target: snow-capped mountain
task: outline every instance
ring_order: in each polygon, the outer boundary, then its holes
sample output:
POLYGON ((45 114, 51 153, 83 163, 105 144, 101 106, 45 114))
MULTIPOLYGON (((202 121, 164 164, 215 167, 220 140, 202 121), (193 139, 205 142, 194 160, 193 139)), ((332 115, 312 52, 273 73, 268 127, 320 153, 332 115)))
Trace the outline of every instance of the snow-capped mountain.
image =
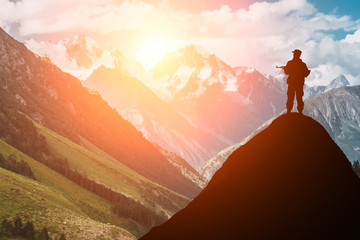
POLYGON ((285 93, 275 78, 267 78, 253 68, 243 67, 232 68, 213 54, 210 54, 201 48, 196 46, 189 46, 168 54, 152 69, 153 79, 151 83, 146 83, 149 87, 153 89, 158 96, 170 103, 173 108, 179 112, 195 126, 204 130, 226 141, 229 146, 240 141, 247 136, 265 121, 281 111, 285 105, 285 93))
POLYGON ((345 86, 349 86, 350 84, 346 78, 342 73, 341 75, 331 81, 328 85, 319 85, 310 87, 307 85, 304 86, 304 98, 312 97, 324 92, 328 91, 334 88, 344 87, 345 86))
POLYGON ((120 68, 109 69, 101 66, 99 69, 95 70, 91 76, 83 82, 84 85, 99 92, 108 103, 114 108, 126 119, 134 125, 148 139, 164 148, 177 154, 188 161, 195 168, 212 157, 219 151, 227 146, 224 142, 206 132, 194 127, 182 116, 178 113, 166 102, 157 97, 150 89, 139 80, 128 75, 120 68))
POLYGON ((340 75, 336 78, 330 82, 331 83, 327 86, 327 90, 326 91, 331 89, 336 88, 344 87, 350 85, 349 81, 346 78, 342 73, 341 75, 340 75))
POLYGON ((150 89, 118 67, 111 69, 103 67, 96 70, 84 84, 90 88, 97 90, 121 115, 133 124, 150 140, 170 151, 174 151, 189 162, 193 167, 199 170, 204 163, 214 156, 222 149, 242 140, 265 121, 280 112, 284 108, 285 94, 281 85, 275 78, 267 78, 253 68, 243 67, 232 68, 214 55, 208 53, 200 47, 194 46, 189 46, 166 55, 151 72, 153 79, 140 79, 158 95, 153 94, 150 89))
POLYGON ((67 38, 60 41, 59 44, 63 45, 66 49, 67 57, 68 55, 69 60, 74 60, 79 67, 83 67, 88 68, 92 66, 96 60, 102 56, 103 51, 93 38, 91 38, 84 35, 77 35, 71 38, 67 38))
POLYGON ((76 35, 72 37, 60 40, 56 43, 48 42, 38 42, 32 39, 26 41, 25 44, 29 49, 43 57, 47 57, 64 71, 73 75, 82 80, 84 80, 88 78, 94 70, 102 66, 109 68, 114 68, 116 67, 123 70, 127 74, 134 77, 141 77, 145 75, 145 70, 140 63, 133 59, 126 58, 115 48, 104 50, 100 46, 95 40, 90 37, 83 35, 76 35))
POLYGON ((0 28, 0 101, 3 108, 22 113, 38 123, 75 143, 83 145, 89 144, 112 157, 122 165, 159 184, 188 197, 195 197, 201 190, 197 181, 193 181, 193 176, 185 173, 182 168, 179 168, 180 160, 175 165, 173 160, 167 157, 152 143, 143 137, 142 133, 110 107, 99 94, 84 87, 80 80, 69 74, 63 72, 47 58, 42 57, 30 51, 21 43, 15 40, 0 28))

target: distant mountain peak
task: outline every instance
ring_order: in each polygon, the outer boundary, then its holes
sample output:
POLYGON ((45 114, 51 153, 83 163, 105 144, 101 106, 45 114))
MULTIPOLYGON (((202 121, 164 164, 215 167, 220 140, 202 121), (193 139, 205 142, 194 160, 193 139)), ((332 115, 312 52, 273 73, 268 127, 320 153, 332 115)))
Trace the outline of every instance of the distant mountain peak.
POLYGON ((342 87, 350 85, 350 84, 346 77, 342 74, 340 74, 340 75, 330 82, 330 84, 326 87, 329 89, 335 88, 342 87))
POLYGON ((334 79, 327 85, 316 85, 311 87, 305 84, 304 93, 304 97, 306 98, 315 96, 321 93, 326 92, 332 89, 337 88, 348 86, 351 85, 343 74, 340 74, 339 76, 334 79))
POLYGON ((60 41, 60 44, 63 44, 66 48, 66 52, 71 61, 73 59, 76 61, 77 65, 81 67, 82 66, 88 68, 92 66, 94 61, 94 59, 102 57, 103 51, 101 48, 94 39, 84 35, 76 35, 70 38, 66 38, 60 41))
POLYGON ((180 54, 189 55, 193 55, 195 53, 200 55, 205 59, 209 58, 210 54, 209 52, 204 49, 204 48, 199 45, 196 45, 193 44, 186 46, 178 50, 177 52, 180 56, 180 54))

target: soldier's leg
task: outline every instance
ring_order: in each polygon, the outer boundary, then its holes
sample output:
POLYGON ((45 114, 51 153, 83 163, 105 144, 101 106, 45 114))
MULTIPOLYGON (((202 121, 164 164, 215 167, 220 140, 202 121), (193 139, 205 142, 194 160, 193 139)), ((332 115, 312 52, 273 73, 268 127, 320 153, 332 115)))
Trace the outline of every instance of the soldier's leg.
POLYGON ((287 106, 287 112, 290 112, 292 110, 293 106, 294 99, 295 95, 295 87, 293 85, 289 84, 288 86, 287 95, 288 98, 287 99, 286 108, 287 106))
POLYGON ((303 109, 304 105, 303 98, 304 93, 303 90, 303 85, 299 85, 301 86, 297 86, 296 91, 297 108, 299 113, 302 114, 303 109))

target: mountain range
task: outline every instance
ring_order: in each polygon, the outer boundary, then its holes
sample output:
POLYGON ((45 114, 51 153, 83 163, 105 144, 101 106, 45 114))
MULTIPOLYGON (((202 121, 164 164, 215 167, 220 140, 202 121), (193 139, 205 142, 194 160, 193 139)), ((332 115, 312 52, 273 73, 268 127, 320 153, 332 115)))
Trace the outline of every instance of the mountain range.
MULTIPOLYGON (((56 237, 63 228, 70 238, 98 239, 98 237, 131 239, 140 237, 152 227, 161 224, 188 204, 206 185, 216 171, 229 158, 224 166, 195 201, 189 205, 191 210, 205 196, 221 195, 228 199, 232 196, 245 196, 248 191, 236 190, 227 191, 227 187, 239 183, 240 179, 234 178, 232 183, 224 181, 226 173, 235 176, 236 169, 246 172, 246 167, 234 162, 241 162, 253 166, 255 152, 251 151, 248 155, 252 160, 237 156, 237 152, 263 136, 265 132, 272 132, 274 138, 268 137, 260 141, 268 143, 276 149, 276 136, 283 136, 285 130, 280 129, 280 121, 290 131, 297 131, 290 124, 303 125, 305 134, 313 131, 317 137, 319 148, 330 148, 330 153, 342 159, 335 164, 342 171, 339 185, 352 184, 344 178, 351 179, 345 159, 319 126, 308 118, 291 114, 272 121, 284 108, 286 97, 286 88, 284 77, 265 75, 250 67, 231 67, 216 56, 197 46, 191 45, 167 54, 153 69, 147 73, 137 61, 125 58, 117 49, 102 50, 94 40, 83 35, 61 40, 56 47, 63 53, 55 59, 72 68, 72 73, 81 73, 82 81, 58 68, 48 57, 54 58, 54 52, 45 57, 34 54, 0 28, 0 161, 2 176, 0 188, 2 202, 0 219, 8 219, 21 215, 24 221, 29 215, 37 228, 46 224, 43 215, 52 221, 51 228, 56 237), (72 231, 82 221, 86 234, 72 231), (13 206, 8 202, 10 198, 19 201, 13 206), (101 229, 101 233, 90 230, 97 228, 101 229), (35 198, 33 207, 30 198, 35 198)), ((360 151, 359 126, 359 100, 360 90, 357 86, 345 87, 350 83, 341 75, 326 86, 305 87, 306 100, 304 113, 321 123, 344 152, 350 161, 358 160, 360 151)), ((309 172, 301 172, 285 163, 288 156, 281 156, 275 168, 261 158, 255 158, 268 169, 286 179, 280 165, 290 167, 296 177, 309 172)), ((301 147, 315 150, 314 156, 306 155, 306 161, 314 161, 320 157, 311 144, 311 138, 301 147)), ((316 165, 319 175, 336 185, 331 178, 316 165)), ((203 209, 217 208, 217 215, 222 209, 218 202, 211 208, 205 208, 212 204, 210 199, 203 209)), ((273 152, 266 146, 270 158, 275 159, 280 149, 273 152)), ((48 52, 47 46, 46 42, 43 52, 48 52)), ((312 175, 314 182, 320 179, 312 175)), ((333 202, 335 208, 342 206, 333 202)), ((274 185, 265 186, 271 190, 274 185)))
MULTIPOLYGON (((217 153, 230 146, 236 145, 259 127, 262 123, 281 112, 284 108, 286 97, 286 76, 280 71, 276 76, 264 75, 252 68, 246 67, 231 67, 214 55, 209 53, 201 47, 192 45, 167 54, 156 66, 147 73, 141 67, 135 68, 129 66, 130 60, 121 55, 118 51, 112 50, 114 56, 112 65, 108 67, 102 66, 94 70, 90 77, 83 81, 84 85, 99 92, 106 101, 139 130, 143 133, 146 138, 169 151, 175 152, 189 163, 198 171, 208 177, 212 176, 216 168, 209 167, 219 165, 220 161, 216 163, 217 153)), ((97 58, 92 53, 97 47, 96 43, 87 37, 76 36, 73 40, 63 40, 68 49, 79 48, 83 46, 86 50, 78 51, 85 55, 95 63, 97 58)), ((349 85, 345 76, 341 75, 326 86, 304 86, 305 98, 319 94, 333 88, 349 85)))
POLYGON ((310 87, 309 86, 305 84, 304 89, 304 98, 307 98, 315 96, 319 94, 330 90, 336 88, 343 87, 351 85, 350 84, 346 78, 342 73, 341 75, 331 81, 328 85, 321 85, 310 87))
POLYGON ((284 93, 276 78, 269 79, 254 69, 243 67, 232 68, 214 55, 209 54, 201 48, 196 46, 189 46, 168 54, 149 72, 147 77, 138 80, 120 68, 112 68, 100 67, 83 83, 90 88, 96 90, 125 118, 137 127, 147 138, 168 150, 173 151, 185 159, 197 170, 208 160, 221 150, 245 137, 258 127, 264 121, 281 111, 284 104, 284 93))
MULTIPOLYGON (((222 165, 231 154, 234 151, 240 146, 244 144, 249 140, 261 130, 268 126, 272 119, 271 117, 270 120, 265 122, 256 130, 248 136, 241 141, 222 150, 214 157, 208 161, 203 165, 199 171, 203 176, 210 180, 213 175, 222 165)), ((337 104, 339 109, 344 108, 334 101, 338 101, 328 96, 327 101, 319 101, 320 97, 311 97, 305 100, 305 107, 306 109, 305 114, 311 116, 318 121, 328 130, 326 121, 325 121, 316 115, 311 113, 315 109, 320 107, 323 111, 323 115, 328 115, 332 112, 336 111, 333 107, 329 107, 337 104)), ((327 94, 330 95, 335 92, 338 92, 334 88, 350 85, 346 78, 342 74, 340 76, 334 79, 326 86, 321 86, 321 88, 315 87, 304 86, 305 95, 312 94, 323 96, 321 93, 334 89, 334 91, 331 91, 327 94)), ((342 144, 340 144, 339 139, 333 138, 339 145, 343 151, 347 152, 350 150, 346 150, 348 147, 347 143, 351 141, 352 137, 347 136, 342 139, 344 139, 342 144)), ((353 162, 358 156, 355 157, 353 150, 351 154, 347 154, 348 159, 353 162)), ((342 131, 338 126, 335 127, 336 131, 342 131)), ((356 147, 350 148, 351 149, 357 149, 356 147)), ((345 108, 341 111, 347 111, 345 108)), ((338 120, 339 120, 344 118, 339 117, 338 120)), ((355 121, 352 125, 357 124, 355 121)), ((331 121, 329 118, 327 121, 331 121)), ((356 135, 356 132, 353 133, 356 135)))
POLYGON ((2 56, 1 63, 2 99, 9 104, 11 103, 17 108, 39 123, 77 143, 84 137, 98 147, 111 155, 126 165, 144 176, 172 189, 188 196, 193 196, 201 190, 188 179, 187 179, 155 148, 153 144, 147 141, 140 132, 108 105, 96 92, 92 92, 82 86, 81 82, 69 74, 64 73, 47 59, 36 56, 22 44, 15 41, 2 30, 0 36, 2 40, 0 49, 2 56), (143 151, 136 151, 140 146, 143 151))
POLYGON ((34 179, 30 179, 0 168, 5 177, 0 184, 2 204, 0 215, 1 220, 19 216, 25 219, 30 217, 37 229, 45 226, 44 214, 51 223, 47 223, 56 236, 63 228, 73 239, 97 239, 102 236, 107 239, 120 236, 130 239, 141 236, 151 227, 164 221, 187 204, 195 196, 199 193, 206 181, 184 160, 149 141, 132 125, 107 104, 98 93, 83 86, 80 80, 69 74, 62 71, 47 58, 33 53, 0 28, 0 104, 0 152, 2 164, 9 169, 14 169, 18 172, 31 171, 34 179), (87 229, 100 227, 98 232, 89 231, 88 235, 73 229, 80 225, 87 229), (10 199, 15 199, 16 203, 10 204, 10 199), (16 166, 21 163, 21 170, 16 166))
POLYGON ((208 133, 192 126, 185 118, 172 108, 170 104, 164 101, 155 95, 150 88, 145 85, 139 80, 130 76, 120 68, 106 68, 103 66, 94 71, 90 77, 83 82, 84 85, 99 92, 110 105, 118 111, 121 115, 135 126, 149 140, 170 151, 175 152, 194 166, 196 162, 194 159, 208 159, 227 145, 221 141, 208 133))

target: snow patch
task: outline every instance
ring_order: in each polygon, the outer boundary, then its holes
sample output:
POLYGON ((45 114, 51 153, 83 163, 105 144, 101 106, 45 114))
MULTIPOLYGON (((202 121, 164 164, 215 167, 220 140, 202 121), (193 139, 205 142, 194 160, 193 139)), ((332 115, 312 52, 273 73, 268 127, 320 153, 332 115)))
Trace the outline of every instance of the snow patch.
POLYGON ((198 78, 202 80, 205 80, 210 78, 212 72, 212 68, 211 66, 207 64, 208 65, 206 65, 202 68, 201 69, 199 75, 198 73, 198 78))
POLYGON ((175 74, 180 80, 180 82, 177 86, 177 89, 185 87, 195 69, 196 68, 190 68, 189 66, 185 65, 181 65, 178 69, 175 74))
POLYGON ((247 68, 245 72, 248 73, 252 73, 256 70, 253 68, 248 68, 248 70, 247 68))
POLYGON ((227 79, 224 91, 228 91, 226 92, 232 91, 236 92, 237 90, 237 81, 238 81, 237 77, 233 76, 232 76, 228 78, 227 79))

